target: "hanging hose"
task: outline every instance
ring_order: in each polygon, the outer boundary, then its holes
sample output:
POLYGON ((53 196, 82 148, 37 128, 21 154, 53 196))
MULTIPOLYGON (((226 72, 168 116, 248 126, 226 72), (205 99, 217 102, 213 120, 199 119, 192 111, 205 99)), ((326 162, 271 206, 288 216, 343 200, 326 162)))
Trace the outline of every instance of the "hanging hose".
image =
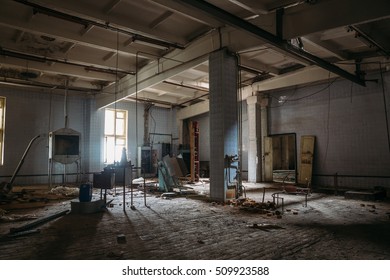
POLYGON ((40 134, 31 139, 24 153, 15 170, 9 182, 2 182, 0 185, 0 192, 8 193, 11 191, 12 187, 12 185, 18 173, 24 162, 25 158, 27 155, 31 147, 35 140, 42 136, 41 134, 40 134))

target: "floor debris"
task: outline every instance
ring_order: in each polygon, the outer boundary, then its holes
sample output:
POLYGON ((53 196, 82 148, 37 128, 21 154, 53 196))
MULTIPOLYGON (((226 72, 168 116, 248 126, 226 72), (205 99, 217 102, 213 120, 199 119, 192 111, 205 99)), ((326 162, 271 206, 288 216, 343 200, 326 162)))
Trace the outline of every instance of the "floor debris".
POLYGON ((46 185, 44 186, 38 185, 36 186, 14 186, 11 192, 5 196, 0 197, 0 208, 5 210, 24 209, 46 207, 44 206, 52 205, 55 201, 68 199, 79 196, 79 189, 74 187, 62 186, 58 186, 51 189, 46 185))
POLYGON ((68 197, 75 197, 79 195, 79 188, 63 186, 58 186, 51 189, 50 192, 52 194, 62 195, 68 197))
POLYGON ((123 234, 119 234, 121 235, 117 235, 117 243, 120 244, 124 244, 128 241, 126 241, 126 236, 123 234))
POLYGON ((146 234, 148 235, 143 235, 139 236, 141 240, 146 241, 155 239, 155 235, 151 234, 146 234))
POLYGON ((35 221, 19 227, 14 228, 10 228, 10 233, 13 234, 20 232, 26 231, 41 225, 57 218, 67 214, 71 211, 70 210, 66 210, 42 218, 35 220, 35 221))
POLYGON ((112 252, 107 253, 107 257, 111 259, 123 259, 124 257, 124 252, 122 251, 118 253, 112 252))
POLYGON ((0 222, 9 222, 24 221, 37 219, 37 216, 30 214, 23 215, 21 214, 8 214, 10 215, 3 214, 5 215, 0 215, 0 222))
POLYGON ((264 231, 268 231, 267 232, 273 229, 284 229, 283 227, 276 225, 260 223, 261 224, 254 223, 250 225, 248 225, 246 226, 250 228, 259 229, 264 231))

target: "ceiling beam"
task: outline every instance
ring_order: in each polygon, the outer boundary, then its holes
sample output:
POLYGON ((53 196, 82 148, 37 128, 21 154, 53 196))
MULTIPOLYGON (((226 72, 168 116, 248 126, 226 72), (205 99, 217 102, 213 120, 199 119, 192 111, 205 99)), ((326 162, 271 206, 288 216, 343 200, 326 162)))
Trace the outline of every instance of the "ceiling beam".
POLYGON ((265 4, 261 3, 261 1, 245 0, 229 0, 229 1, 238 6, 244 9, 253 13, 254 14, 264 14, 268 13, 268 10, 265 4))
POLYGON ((283 29, 284 39, 290 39, 338 27, 375 20, 379 18, 389 17, 390 13, 390 6, 388 0, 377 0, 373 1, 361 0, 329 0, 325 1, 317 1, 316 4, 310 4, 299 5, 285 10, 283 21, 283 29))
POLYGON ((207 100, 184 108, 180 109, 177 113, 176 117, 178 120, 182 120, 199 115, 205 113, 209 112, 209 101, 207 100))
POLYGON ((194 21, 197 22, 208 25, 215 28, 217 27, 221 27, 222 23, 219 21, 200 11, 194 10, 190 7, 187 7, 182 5, 174 0, 151 0, 151 1, 165 9, 170 9, 170 10, 194 21))
POLYGON ((29 68, 34 69, 38 71, 57 74, 73 76, 77 76, 89 79, 109 80, 111 77, 112 81, 117 73, 121 75, 133 74, 135 73, 125 72, 111 68, 105 68, 88 64, 83 64, 67 60, 55 59, 11 51, 3 49, 0 49, 0 63, 19 68, 26 68, 26 61, 28 61, 29 68), (50 65, 50 63, 56 63, 55 64, 50 65))
POLYGON ((61 0, 40 0, 38 5, 30 1, 20 0, 13 0, 23 4, 33 6, 35 9, 40 8, 40 12, 52 12, 59 15, 64 14, 66 18, 74 18, 77 23, 81 19, 84 24, 90 24, 104 28, 126 32, 130 35, 138 34, 139 38, 143 37, 147 39, 155 41, 156 43, 160 42, 163 44, 168 44, 172 47, 177 48, 187 43, 183 38, 177 36, 173 33, 166 33, 161 31, 157 31, 136 23, 130 18, 118 15, 111 17, 109 22, 106 20, 107 16, 106 11, 101 11, 94 7, 94 5, 90 5, 77 0, 69 0, 65 1, 61 0))
POLYGON ((259 73, 269 73, 273 75, 278 75, 279 73, 279 69, 276 68, 265 64, 255 60, 251 60, 244 58, 246 57, 241 56, 240 59, 241 65, 243 65, 247 68, 249 68, 258 72, 259 73))
POLYGON ((365 81, 359 77, 344 70, 335 65, 329 63, 322 59, 293 46, 286 41, 248 22, 213 5, 202 0, 181 0, 180 2, 184 3, 187 5, 202 11, 229 25, 249 33, 264 40, 277 48, 287 52, 293 56, 296 57, 302 58, 342 77, 352 81, 360 85, 365 85, 365 81))
POLYGON ((303 4, 307 1, 303 0, 275 0, 277 1, 272 1, 272 3, 268 4, 267 7, 267 11, 269 12, 274 11, 278 9, 285 9, 293 7, 297 5, 303 4))
POLYGON ((144 73, 139 74, 135 76, 128 76, 125 78, 120 80, 118 85, 116 95, 113 94, 99 98, 97 98, 96 104, 98 108, 102 108, 108 106, 125 98, 129 96, 133 96, 142 91, 176 75, 190 68, 194 67, 208 60, 208 56, 202 56, 184 63, 178 64, 178 65, 170 68, 166 70, 153 75, 148 75, 150 69, 145 70, 144 73))
POLYGON ((348 53, 347 53, 340 50, 338 48, 334 43, 327 41, 323 41, 321 40, 317 37, 313 35, 309 35, 307 36, 301 37, 304 47, 308 45, 312 45, 313 47, 317 48, 326 53, 332 56, 337 58, 339 60, 349 60, 348 53))
MULTIPOLYGON (((317 66, 312 66, 303 68, 292 73, 288 73, 259 82, 252 83, 252 92, 273 90, 274 89, 278 89, 305 84, 326 80, 330 78, 334 78, 338 76, 317 66)), ((245 99, 249 96, 243 96, 243 99, 245 99)))
MULTIPOLYGON (((116 37, 115 33, 109 36, 93 36, 89 34, 88 38, 79 34, 75 33, 73 29, 69 28, 65 25, 58 26, 41 21, 27 22, 23 21, 19 18, 14 17, 9 13, 2 9, 0 9, 0 19, 1 17, 0 25, 13 29, 17 29, 23 32, 26 32, 40 36, 42 35, 54 38, 60 40, 101 50, 108 51, 117 51, 116 37)), ((134 47, 120 45, 118 52, 125 55, 136 56, 137 51, 134 47)))
POLYGON ((172 11, 167 11, 165 12, 158 17, 149 24, 149 28, 153 29, 155 28, 170 17, 171 16, 174 14, 172 11))
POLYGON ((105 15, 106 14, 110 14, 117 6, 122 0, 114 0, 112 1, 108 4, 104 10, 105 15))

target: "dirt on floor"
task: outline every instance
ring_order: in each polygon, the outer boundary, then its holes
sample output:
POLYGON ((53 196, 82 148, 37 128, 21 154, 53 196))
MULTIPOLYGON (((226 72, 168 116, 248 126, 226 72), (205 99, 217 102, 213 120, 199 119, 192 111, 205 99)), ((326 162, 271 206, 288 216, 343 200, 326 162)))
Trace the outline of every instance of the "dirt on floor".
MULTIPOLYGON (((280 260, 324 259, 328 260, 351 259, 366 259, 373 260, 390 259, 390 204, 388 200, 376 201, 365 201, 345 198, 340 196, 317 193, 311 193, 308 197, 306 206, 305 195, 281 193, 283 204, 274 202, 272 194, 279 191, 278 186, 270 184, 255 184, 246 186, 246 196, 238 200, 233 199, 225 203, 219 203, 208 199, 208 186, 205 182, 190 186, 193 192, 163 194, 151 187, 144 192, 142 188, 131 188, 109 190, 106 198, 107 206, 93 213, 72 213, 72 203, 78 203, 78 197, 64 197, 37 208, 3 210, 0 214, 0 259, 173 259, 257 259, 280 260), (59 215, 22 231, 14 230, 54 215, 59 215)), ((92 201, 101 200, 100 190, 95 190, 92 201)))

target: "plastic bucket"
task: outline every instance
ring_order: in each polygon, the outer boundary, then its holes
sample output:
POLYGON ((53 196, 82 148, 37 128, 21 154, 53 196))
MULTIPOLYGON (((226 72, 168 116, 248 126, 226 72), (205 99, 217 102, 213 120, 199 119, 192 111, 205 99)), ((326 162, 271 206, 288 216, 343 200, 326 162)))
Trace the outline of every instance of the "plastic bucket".
POLYGON ((90 184, 81 184, 79 190, 79 201, 82 202, 90 202, 92 199, 92 185, 90 184))

